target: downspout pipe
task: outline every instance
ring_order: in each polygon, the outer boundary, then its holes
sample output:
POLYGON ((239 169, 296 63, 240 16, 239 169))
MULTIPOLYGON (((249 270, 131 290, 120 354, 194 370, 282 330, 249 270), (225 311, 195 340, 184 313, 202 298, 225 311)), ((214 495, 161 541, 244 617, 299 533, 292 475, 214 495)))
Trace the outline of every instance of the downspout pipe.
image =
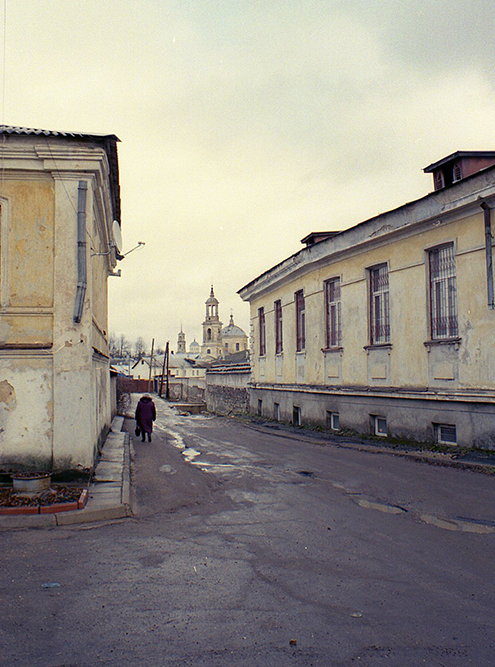
POLYGON ((73 319, 76 324, 81 322, 87 283, 87 269, 86 246, 86 213, 87 185, 87 181, 79 181, 78 186, 77 232, 77 288, 74 309, 73 319))
POLYGON ((486 202, 482 202, 480 205, 484 212, 485 245, 487 281, 487 296, 488 308, 495 309, 494 283, 493 272, 492 242, 491 221, 491 210, 486 202))

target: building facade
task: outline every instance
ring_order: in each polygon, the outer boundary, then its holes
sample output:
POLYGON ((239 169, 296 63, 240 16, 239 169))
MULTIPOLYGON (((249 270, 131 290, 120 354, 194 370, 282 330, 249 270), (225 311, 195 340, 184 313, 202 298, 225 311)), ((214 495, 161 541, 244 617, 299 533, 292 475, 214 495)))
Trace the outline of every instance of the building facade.
POLYGON ((435 191, 422 198, 337 233, 315 233, 305 238, 307 247, 244 286, 239 293, 250 304, 253 335, 252 347, 251 410, 263 415, 297 424, 321 424, 333 429, 392 437, 487 448, 495 448, 495 310, 492 257, 493 246, 491 209, 495 206, 495 152, 471 153, 456 153, 424 169, 433 175, 435 191))
POLYGON ((1 125, 0 240, 0 468, 4 470, 20 469, 55 470, 90 470, 111 423, 111 395, 108 344, 107 279, 114 271, 119 256, 115 238, 120 226, 120 194, 116 136, 42 131, 1 125))

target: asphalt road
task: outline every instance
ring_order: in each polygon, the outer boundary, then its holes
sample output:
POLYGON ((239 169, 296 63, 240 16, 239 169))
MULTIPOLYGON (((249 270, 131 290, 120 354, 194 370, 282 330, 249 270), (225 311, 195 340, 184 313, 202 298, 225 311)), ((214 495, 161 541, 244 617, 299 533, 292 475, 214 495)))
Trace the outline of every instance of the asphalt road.
POLYGON ((494 579, 495 527, 495 477, 467 471, 429 465, 391 455, 371 453, 312 439, 300 431, 289 432, 219 418, 178 416, 166 403, 157 400, 158 416, 152 444, 135 440, 134 482, 137 498, 137 518, 68 528, 4 531, 0 537, 0 665, 27 667, 156 666, 258 667, 323 666, 493 666, 495 662, 495 590, 494 579))

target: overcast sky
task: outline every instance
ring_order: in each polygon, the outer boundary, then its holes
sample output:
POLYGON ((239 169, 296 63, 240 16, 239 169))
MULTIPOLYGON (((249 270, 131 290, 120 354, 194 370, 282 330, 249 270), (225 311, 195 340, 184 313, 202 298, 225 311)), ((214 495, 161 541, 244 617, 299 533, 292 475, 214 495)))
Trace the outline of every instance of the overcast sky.
POLYGON ((243 285, 302 247, 299 240, 312 231, 342 229, 428 193, 432 180, 421 168, 457 150, 495 150, 494 30, 495 4, 492 0, 204 0, 6 0, 3 123, 36 128, 117 134, 119 147, 124 253, 141 241, 147 244, 121 261, 122 278, 110 278, 110 330, 133 340, 140 336, 161 346, 169 339, 173 350, 182 323, 188 343, 199 339, 211 283, 220 302, 220 318, 227 325, 230 315, 249 333, 249 309, 236 293, 243 285))

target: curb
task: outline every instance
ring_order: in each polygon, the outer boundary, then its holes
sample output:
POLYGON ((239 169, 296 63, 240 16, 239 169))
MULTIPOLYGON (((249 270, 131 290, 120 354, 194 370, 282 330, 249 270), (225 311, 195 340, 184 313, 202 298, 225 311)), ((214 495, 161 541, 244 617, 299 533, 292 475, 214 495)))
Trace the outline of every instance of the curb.
POLYGON ((261 424, 240 422, 246 427, 255 431, 277 437, 286 437, 303 442, 320 445, 331 446, 344 449, 354 449, 374 454, 383 454, 411 459, 421 463, 470 471, 478 473, 494 475, 495 462, 482 462, 459 459, 459 452, 455 451, 451 453, 441 452, 431 452, 419 449, 399 449, 389 446, 385 446, 379 443, 373 444, 358 439, 354 440, 348 439, 344 436, 336 436, 339 440, 319 438, 309 433, 305 433, 303 429, 299 432, 281 429, 272 430, 261 424))

